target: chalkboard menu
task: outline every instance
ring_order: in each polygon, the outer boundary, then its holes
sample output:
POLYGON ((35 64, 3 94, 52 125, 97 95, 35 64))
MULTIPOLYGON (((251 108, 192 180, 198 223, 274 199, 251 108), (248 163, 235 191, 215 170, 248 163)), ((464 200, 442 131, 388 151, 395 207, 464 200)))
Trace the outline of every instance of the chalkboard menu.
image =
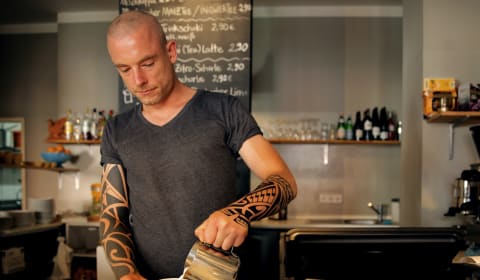
MULTIPOLYGON (((251 75, 251 30, 252 0, 120 0, 120 13, 132 10, 141 10, 146 11, 156 16, 163 27, 168 40, 174 40, 177 44, 177 61, 175 65, 175 70, 180 81, 194 88, 215 91, 239 97, 246 108, 250 109, 251 75)), ((130 94, 120 80, 120 112, 124 111, 133 106, 136 102, 135 98, 130 94)))

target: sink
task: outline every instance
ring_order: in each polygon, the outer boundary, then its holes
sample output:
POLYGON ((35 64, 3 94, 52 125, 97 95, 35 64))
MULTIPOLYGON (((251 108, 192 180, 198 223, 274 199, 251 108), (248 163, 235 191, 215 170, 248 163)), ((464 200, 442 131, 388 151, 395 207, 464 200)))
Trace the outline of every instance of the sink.
POLYGON ((348 219, 343 221, 345 222, 343 223, 348 224, 356 224, 369 225, 382 224, 384 223, 380 223, 378 220, 374 219, 348 219))
POLYGON ((306 222, 308 224, 344 224, 349 225, 347 224, 358 225, 371 225, 382 224, 375 219, 307 219, 306 222))

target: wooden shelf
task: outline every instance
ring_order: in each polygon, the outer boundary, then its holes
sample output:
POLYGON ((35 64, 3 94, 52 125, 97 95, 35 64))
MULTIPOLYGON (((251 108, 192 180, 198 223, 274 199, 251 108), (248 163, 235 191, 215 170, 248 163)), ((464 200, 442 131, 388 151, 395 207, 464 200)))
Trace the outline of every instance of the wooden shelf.
POLYGON ((321 144, 344 145, 400 145, 400 141, 394 141, 390 140, 386 141, 378 140, 366 141, 360 140, 362 141, 350 140, 304 140, 282 139, 275 139, 269 138, 271 139, 267 139, 273 144, 321 144))
POLYGON ((425 116, 425 119, 430 123, 453 123, 457 125, 463 124, 464 125, 468 125, 478 123, 480 123, 480 112, 474 111, 448 111, 446 112, 434 112, 430 114, 425 116))
POLYGON ((77 172, 80 170, 76 168, 52 167, 44 167, 32 165, 24 165, 4 164, 0 164, 0 168, 16 168, 35 169, 39 169, 49 171, 62 173, 63 172, 77 172))
POLYGON ((94 140, 77 140, 79 141, 74 140, 56 139, 47 139, 46 141, 47 143, 62 144, 77 144, 90 145, 94 145, 102 143, 100 139, 94 140))

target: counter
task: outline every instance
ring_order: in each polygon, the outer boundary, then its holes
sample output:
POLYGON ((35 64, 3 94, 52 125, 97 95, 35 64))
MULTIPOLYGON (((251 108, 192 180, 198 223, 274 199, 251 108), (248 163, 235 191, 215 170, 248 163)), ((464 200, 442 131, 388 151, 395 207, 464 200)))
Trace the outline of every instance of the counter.
POLYGON ((295 228, 287 231, 283 237, 282 264, 284 264, 284 275, 298 279, 312 278, 319 279, 451 279, 466 279, 460 277, 463 273, 462 268, 452 264, 453 257, 466 246, 464 238, 465 234, 464 230, 453 227, 387 227, 374 225, 368 228, 351 227, 347 228, 295 228), (349 261, 343 263, 344 259, 349 261))
POLYGON ((366 217, 343 217, 339 218, 331 217, 293 217, 286 220, 275 220, 266 218, 251 223, 251 231, 249 237, 254 239, 254 256, 260 259, 256 261, 261 264, 254 272, 258 274, 260 270, 262 279, 283 279, 290 277, 297 279, 315 278, 319 279, 466 279, 457 277, 464 274, 463 268, 452 264, 453 257, 461 250, 465 249, 465 230, 455 227, 408 227, 390 224, 377 224, 375 218, 366 217), (398 278, 392 277, 392 270, 398 274, 398 278), (414 275, 422 275, 418 278, 414 275))
POLYGON ((57 223, 40 224, 36 224, 31 226, 21 227, 17 227, 0 231, 0 237, 9 237, 28 234, 37 233, 51 230, 52 229, 60 228, 63 224, 62 222, 55 222, 57 223))
POLYGON ((266 218, 259 221, 255 221, 251 223, 251 228, 264 229, 270 229, 287 230, 295 228, 365 228, 399 228, 399 225, 387 224, 377 224, 374 219, 366 218, 333 218, 335 219, 327 218, 295 218, 283 220, 277 220, 266 218))
POLYGON ((5 252, 2 256, 2 262, 4 265, 0 270, 0 279, 10 280, 31 279, 47 279, 51 274, 54 264, 53 259, 57 252, 58 244, 57 237, 65 235, 65 224, 60 222, 55 223, 43 224, 37 224, 32 226, 20 227, 0 231, 0 251, 5 252), (5 253, 15 251, 15 254, 5 253))

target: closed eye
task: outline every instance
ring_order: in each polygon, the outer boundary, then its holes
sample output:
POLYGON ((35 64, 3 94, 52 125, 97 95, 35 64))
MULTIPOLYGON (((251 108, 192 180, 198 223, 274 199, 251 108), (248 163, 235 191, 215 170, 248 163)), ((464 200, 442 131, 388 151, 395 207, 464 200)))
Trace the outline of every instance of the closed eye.
POLYGON ((117 68, 119 72, 120 71, 122 73, 126 73, 130 71, 130 68, 117 68))
POLYGON ((147 68, 152 67, 154 64, 153 60, 152 62, 147 62, 142 64, 142 67, 147 68))

